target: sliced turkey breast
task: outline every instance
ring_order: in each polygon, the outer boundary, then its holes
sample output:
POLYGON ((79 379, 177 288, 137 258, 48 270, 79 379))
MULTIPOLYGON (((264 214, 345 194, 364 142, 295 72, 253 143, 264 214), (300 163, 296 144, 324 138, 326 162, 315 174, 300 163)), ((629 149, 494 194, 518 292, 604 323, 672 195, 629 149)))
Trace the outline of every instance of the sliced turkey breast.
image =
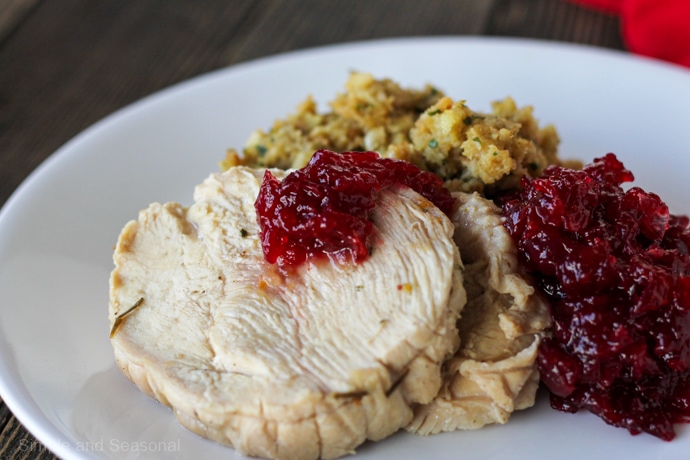
POLYGON ((454 213, 451 218, 456 228, 454 239, 460 249, 464 266, 464 284, 468 300, 458 324, 461 345, 456 353, 444 366, 444 383, 436 398, 429 404, 416 407, 414 419, 405 429, 420 434, 429 434, 460 429, 475 429, 491 423, 506 423, 513 411, 532 407, 540 379, 535 363, 538 343, 550 324, 549 308, 519 269, 516 246, 502 224, 499 207, 477 194, 453 194, 456 199, 454 213))
POLYGON ((431 402, 441 386, 440 366, 458 347, 457 319, 465 302, 461 260, 453 238, 453 224, 434 205, 410 189, 394 187, 380 193, 372 218, 375 229, 371 256, 358 265, 339 265, 328 260, 302 265, 287 277, 264 261, 254 205, 264 171, 238 167, 210 176, 195 190, 194 203, 189 209, 175 203, 153 204, 122 230, 115 250, 110 295, 111 340, 119 367, 143 392, 171 407, 181 423, 193 431, 249 455, 280 459, 334 458, 353 452, 365 439, 380 440, 411 422, 413 405, 431 402))

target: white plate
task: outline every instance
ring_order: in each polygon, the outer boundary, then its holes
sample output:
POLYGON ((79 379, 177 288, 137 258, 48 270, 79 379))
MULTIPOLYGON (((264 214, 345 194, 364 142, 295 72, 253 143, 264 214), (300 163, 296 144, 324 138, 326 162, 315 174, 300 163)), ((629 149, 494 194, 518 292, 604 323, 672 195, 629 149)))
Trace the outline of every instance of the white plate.
MULTIPOLYGON (((562 138, 561 155, 589 160, 613 150, 637 176, 637 184, 660 194, 675 212, 688 213, 690 158, 687 136, 690 131, 690 73, 680 68, 604 50, 542 42, 475 38, 418 38, 359 43, 297 52, 235 66, 178 85, 125 108, 85 131, 54 154, 23 183, 0 213, 0 391, 7 405, 37 438, 62 458, 226 458, 234 452, 192 434, 178 425, 170 411, 142 395, 115 367, 108 338, 107 303, 111 253, 121 227, 152 201, 178 201, 191 205, 192 188, 214 170, 228 146, 240 147, 251 131, 291 112, 310 92, 320 102, 330 101, 342 88, 350 69, 369 71, 380 77, 391 77, 408 87, 432 83, 476 110, 489 110, 491 101, 511 94, 520 105, 532 104, 541 123, 555 123, 562 138)), ((424 438, 402 433, 380 443, 369 443, 359 449, 357 458, 397 459, 408 458, 512 458, 686 458, 690 448, 690 428, 678 425, 678 438, 669 444, 647 435, 633 437, 584 412, 574 415, 553 412, 542 394, 536 407, 515 415, 510 423, 473 432, 459 432, 424 438)), ((38 452, 40 445, 21 445, 22 450, 38 452)))

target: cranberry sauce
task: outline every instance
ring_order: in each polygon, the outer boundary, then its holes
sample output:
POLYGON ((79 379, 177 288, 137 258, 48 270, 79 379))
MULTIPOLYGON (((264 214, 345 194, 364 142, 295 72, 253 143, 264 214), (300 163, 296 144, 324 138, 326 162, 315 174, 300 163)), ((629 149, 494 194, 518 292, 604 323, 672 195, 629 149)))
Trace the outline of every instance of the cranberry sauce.
POLYGON ((626 428, 633 434, 647 432, 669 441, 675 436, 673 423, 690 421, 690 228, 688 217, 672 215, 658 196, 636 187, 625 190, 619 185, 633 180, 633 175, 611 153, 578 171, 551 166, 537 179, 523 179, 523 191, 505 200, 503 206, 506 227, 517 243, 521 263, 534 277, 550 299, 552 306, 552 337, 545 340, 539 350, 538 365, 542 381, 549 390, 552 408, 573 413, 584 407, 610 424, 626 428))
POLYGON ((376 152, 353 152, 337 153, 320 149, 314 155, 308 165, 291 173, 280 182, 270 171, 266 171, 255 206, 260 227, 260 236, 266 260, 281 267, 297 265, 315 257, 327 256, 339 262, 360 262, 366 259, 369 253, 367 238, 373 231, 372 223, 367 219, 374 208, 378 192, 395 184, 408 186, 430 200, 446 214, 450 213, 453 200, 441 179, 431 173, 422 171, 410 163, 393 159, 380 158, 376 152))

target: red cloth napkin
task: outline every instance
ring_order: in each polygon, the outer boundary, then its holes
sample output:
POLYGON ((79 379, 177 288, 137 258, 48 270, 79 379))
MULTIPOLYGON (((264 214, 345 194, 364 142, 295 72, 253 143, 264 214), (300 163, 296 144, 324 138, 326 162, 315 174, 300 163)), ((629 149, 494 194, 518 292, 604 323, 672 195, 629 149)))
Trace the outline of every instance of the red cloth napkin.
POLYGON ((569 0, 572 2, 592 7, 604 12, 619 15, 621 22, 623 39, 627 48, 632 52, 665 60, 690 67, 690 0, 569 0))

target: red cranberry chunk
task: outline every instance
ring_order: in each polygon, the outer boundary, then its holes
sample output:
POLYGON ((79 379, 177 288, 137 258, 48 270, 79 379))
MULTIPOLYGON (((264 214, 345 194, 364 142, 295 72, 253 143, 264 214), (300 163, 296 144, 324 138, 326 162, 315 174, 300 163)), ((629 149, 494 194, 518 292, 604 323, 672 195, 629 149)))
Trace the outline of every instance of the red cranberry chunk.
POLYGON ((673 423, 690 421, 690 218, 670 214, 668 208, 658 196, 636 187, 625 190, 620 186, 634 177, 613 154, 609 154, 578 171, 552 165, 541 178, 523 179, 521 192, 505 199, 503 205, 506 227, 517 243, 520 261, 552 302, 552 335, 540 348, 537 362, 543 382, 550 391, 552 407, 569 413, 586 408, 610 424, 628 429, 633 434, 646 432, 666 440, 674 438, 673 423))
POLYGON ((367 239, 374 228, 368 218, 375 206, 376 198, 381 190, 398 184, 410 187, 432 202, 446 214, 450 214, 453 199, 440 178, 409 163, 400 160, 381 158, 374 152, 345 152, 340 154, 325 150, 318 150, 306 167, 291 173, 280 182, 270 171, 266 172, 255 204, 265 259, 282 267, 298 265, 312 258, 329 257, 340 262, 360 262, 366 259, 369 252, 367 239))

